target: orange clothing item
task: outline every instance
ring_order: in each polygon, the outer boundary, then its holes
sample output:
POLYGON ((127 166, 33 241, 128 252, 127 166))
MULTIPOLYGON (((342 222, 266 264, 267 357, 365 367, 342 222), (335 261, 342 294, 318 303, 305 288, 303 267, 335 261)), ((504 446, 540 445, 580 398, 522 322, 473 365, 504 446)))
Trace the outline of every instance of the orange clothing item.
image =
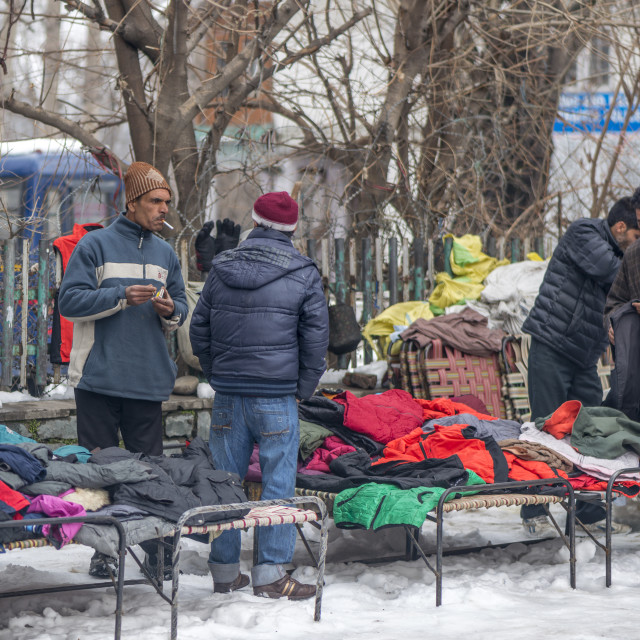
POLYGON ((465 404, 451 401, 449 398, 437 398, 432 400, 418 399, 414 399, 422 406, 423 412, 423 421, 425 421, 440 417, 457 415, 463 413, 471 414, 482 420, 496 420, 497 418, 489 415, 481 414, 465 404))
POLYGON ((568 475, 563 471, 551 468, 547 463, 541 461, 531 460, 525 460, 507 451, 503 451, 509 467, 509 479, 515 481, 522 481, 560 477, 568 479, 568 475))
POLYGON ((465 468, 473 471, 488 483, 508 481, 508 469, 504 455, 493 438, 480 439, 475 437, 475 429, 466 425, 455 425, 445 426, 435 425, 433 433, 425 434, 421 428, 415 429, 405 436, 389 442, 383 451, 383 457, 371 465, 394 460, 402 460, 413 462, 431 458, 444 459, 456 454, 465 468))
POLYGON ((553 436, 557 439, 561 439, 572 432, 573 425, 582 407, 582 403, 577 400, 570 400, 565 402, 557 409, 550 416, 544 423, 543 430, 553 436))

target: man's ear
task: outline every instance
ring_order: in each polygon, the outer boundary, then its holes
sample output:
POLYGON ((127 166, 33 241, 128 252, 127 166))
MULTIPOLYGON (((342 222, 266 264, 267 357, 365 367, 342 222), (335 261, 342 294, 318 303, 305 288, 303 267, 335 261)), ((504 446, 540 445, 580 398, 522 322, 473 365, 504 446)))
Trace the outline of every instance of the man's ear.
POLYGON ((622 221, 618 221, 618 222, 614 224, 612 230, 615 230, 616 233, 621 234, 626 233, 626 232, 628 228, 626 223, 622 221))

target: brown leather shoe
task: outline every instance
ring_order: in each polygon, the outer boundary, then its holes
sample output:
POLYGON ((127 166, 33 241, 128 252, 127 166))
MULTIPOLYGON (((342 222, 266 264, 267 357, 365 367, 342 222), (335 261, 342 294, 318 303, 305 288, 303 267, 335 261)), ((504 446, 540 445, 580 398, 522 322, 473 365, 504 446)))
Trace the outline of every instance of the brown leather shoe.
POLYGON ((316 586, 303 584, 292 578, 287 574, 282 578, 270 584, 254 587, 254 595, 259 596, 277 599, 277 598, 286 597, 290 600, 302 600, 311 598, 316 595, 316 586))
POLYGON ((214 593, 228 593, 240 589, 244 588, 249 585, 250 580, 248 576, 244 574, 239 573, 235 580, 231 582, 225 583, 218 583, 214 582, 214 593))

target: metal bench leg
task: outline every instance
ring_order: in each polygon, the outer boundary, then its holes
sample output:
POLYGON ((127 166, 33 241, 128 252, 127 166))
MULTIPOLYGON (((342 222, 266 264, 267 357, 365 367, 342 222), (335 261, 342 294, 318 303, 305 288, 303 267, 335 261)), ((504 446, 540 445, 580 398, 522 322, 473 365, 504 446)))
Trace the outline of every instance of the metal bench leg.
POLYGON ((318 572, 317 577, 315 603, 314 617, 314 621, 319 622, 321 617, 321 605, 324 583, 324 574, 326 557, 328 542, 328 516, 326 508, 323 503, 319 506, 321 514, 320 546, 317 564, 318 572))
POLYGON ((181 526, 179 526, 174 533, 173 542, 172 565, 172 580, 171 603, 171 632, 170 636, 171 640, 177 640, 178 626, 178 603, 179 573, 180 550, 181 542, 181 526))
POLYGON ((120 640, 121 636, 122 619, 123 611, 123 592, 125 572, 126 541, 124 531, 118 528, 118 570, 116 592, 116 602, 115 621, 114 640, 120 640))

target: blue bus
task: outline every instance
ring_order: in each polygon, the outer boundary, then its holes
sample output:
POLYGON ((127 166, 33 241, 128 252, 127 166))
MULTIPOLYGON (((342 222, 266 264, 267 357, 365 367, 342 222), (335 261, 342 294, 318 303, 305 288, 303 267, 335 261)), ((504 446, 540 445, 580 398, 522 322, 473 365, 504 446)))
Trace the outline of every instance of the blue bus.
POLYGON ((122 181, 99 164, 89 152, 84 152, 76 145, 63 146, 57 141, 45 139, 2 144, 0 151, 0 241, 12 238, 30 238, 32 250, 36 248, 41 237, 51 240, 71 232, 74 224, 99 223, 105 226, 115 219, 124 206, 124 191, 122 181))

